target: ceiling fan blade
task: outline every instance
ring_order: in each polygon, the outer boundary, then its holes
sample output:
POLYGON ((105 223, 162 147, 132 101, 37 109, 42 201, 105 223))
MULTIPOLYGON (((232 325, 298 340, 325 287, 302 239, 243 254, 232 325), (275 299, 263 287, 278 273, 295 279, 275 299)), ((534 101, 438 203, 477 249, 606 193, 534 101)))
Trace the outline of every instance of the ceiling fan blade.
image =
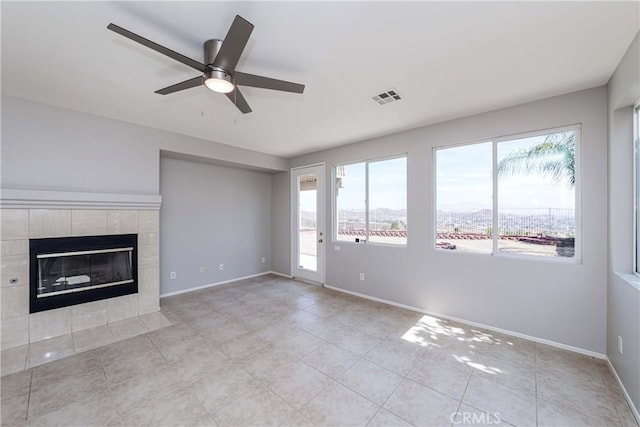
POLYGON ((234 83, 238 85, 268 89, 302 94, 305 88, 305 85, 290 82, 256 75, 239 72, 234 72, 234 83))
POLYGON ((207 71, 207 67, 203 64, 156 43, 129 31, 112 23, 107 26, 108 29, 156 51, 182 63, 201 72, 207 71))
POLYGON ((238 61, 248 41, 254 26, 243 18, 237 14, 232 24, 212 65, 221 68, 230 73, 234 71, 238 61))
POLYGON ((154 92, 158 94, 165 95, 173 93, 195 87, 203 85, 203 76, 199 76, 173 85, 172 85, 156 91, 154 92))
POLYGON ((252 110, 248 104, 246 100, 238 88, 237 87, 231 92, 225 94, 238 109, 244 114, 252 112, 252 110))

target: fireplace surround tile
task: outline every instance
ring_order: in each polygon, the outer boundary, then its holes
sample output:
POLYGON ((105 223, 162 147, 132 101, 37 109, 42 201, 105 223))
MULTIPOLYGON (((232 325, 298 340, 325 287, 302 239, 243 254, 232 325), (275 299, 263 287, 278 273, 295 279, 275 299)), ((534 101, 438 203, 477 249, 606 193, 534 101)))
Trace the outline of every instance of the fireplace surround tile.
POLYGON ((102 235, 107 234, 107 211, 101 210, 72 210, 71 215, 71 228, 72 236, 79 236, 102 235))
POLYGON ((147 290, 143 291, 138 294, 138 314, 141 315, 147 314, 159 311, 159 289, 154 290, 147 290))
POLYGON ((0 219, 2 227, 0 239, 0 262, 2 269, 0 276, 0 290, 2 299, 1 346, 3 353, 11 349, 44 340, 51 341, 51 337, 57 337, 116 322, 159 311, 159 212, 155 210, 113 209, 98 207, 86 210, 80 206, 71 206, 67 209, 63 208, 44 209, 35 206, 31 209, 0 208, 0 219), (99 235, 104 234, 138 234, 139 262, 139 293, 113 299, 76 305, 56 310, 28 314, 29 270, 29 238, 68 237, 75 235, 99 235), (11 278, 18 278, 18 283, 10 283, 11 278))
POLYGON ((142 269, 148 267, 155 267, 159 265, 159 245, 150 245, 146 246, 138 246, 138 269, 142 269))
POLYGON ((72 329, 72 307, 66 307, 30 314, 30 331, 29 338, 31 343, 71 333, 72 329))
POLYGON ((28 239, 20 239, 18 240, 6 240, 0 241, 0 256, 3 257, 7 256, 24 255, 28 255, 29 251, 29 243, 28 239))
POLYGON ((29 332, 30 318, 29 314, 24 316, 20 316, 2 319, 1 330, 1 345, 2 349, 6 349, 25 345, 29 343, 29 332))
POLYGON ((148 211, 138 211, 138 233, 155 233, 159 232, 159 211, 153 210, 148 211))
POLYGON ((72 333, 75 353, 78 353, 90 350, 115 342, 116 338, 113 333, 109 325, 104 324, 99 326, 74 332, 72 333))
POLYGON ((107 234, 130 234, 138 232, 138 212, 134 210, 108 210, 107 227, 107 234))
POLYGON ((146 267, 142 268, 138 267, 138 280, 139 292, 151 290, 158 289, 159 277, 159 272, 157 267, 146 267))
POLYGON ((144 323, 149 330, 152 331, 166 327, 171 325, 173 323, 168 320, 166 316, 161 313, 162 312, 157 311, 152 313, 141 315, 140 318, 144 323))
POLYGON ((117 340, 122 340, 130 338, 149 332, 149 330, 139 317, 123 320, 109 324, 110 329, 117 340))
POLYGON ((159 306, 159 288, 157 285, 159 282, 159 272, 157 267, 146 267, 144 268, 139 268, 138 273, 139 282, 138 280, 139 291, 138 295, 139 315, 142 315, 159 311, 160 307, 159 306))
POLYGON ((159 233, 155 232, 151 233, 139 233, 138 236, 138 242, 139 246, 155 245, 159 245, 159 233))
POLYGON ((23 345, 25 346, 16 347, 2 352, 1 376, 5 376, 17 372, 25 370, 26 366, 28 349, 28 345, 23 345))
POLYGON ((29 283, 29 259, 28 255, 16 255, 14 256, 6 256, 0 258, 0 275, 1 287, 28 285, 29 283), (17 279, 16 283, 12 283, 12 279, 17 279))
POLYGON ((138 294, 134 294, 130 295, 122 296, 106 300, 108 303, 108 322, 111 323, 138 316, 138 294))
POLYGON ((64 237, 71 235, 71 210, 65 209, 29 209, 29 237, 34 238, 64 237))
POLYGON ((29 350, 28 354, 27 367, 30 368, 37 366, 75 354, 72 335, 70 334, 52 338, 29 344, 29 350))
POLYGON ((0 213, 1 236, 1 240, 7 240, 28 239, 29 235, 29 214, 27 209, 2 209, 0 213))
POLYGON ((108 309, 108 305, 107 300, 101 300, 72 306, 72 331, 75 332, 80 330, 92 328, 97 326, 104 325, 108 322, 108 317, 107 313, 108 309))
POLYGON ((29 314, 29 310, 28 306, 29 302, 29 285, 21 285, 17 286, 1 287, 2 319, 13 317, 24 316, 29 314))

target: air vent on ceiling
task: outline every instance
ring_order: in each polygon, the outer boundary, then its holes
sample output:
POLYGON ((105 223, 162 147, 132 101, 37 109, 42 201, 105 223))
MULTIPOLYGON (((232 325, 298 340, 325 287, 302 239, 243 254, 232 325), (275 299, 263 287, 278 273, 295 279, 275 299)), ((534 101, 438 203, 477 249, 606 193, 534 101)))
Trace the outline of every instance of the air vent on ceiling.
POLYGON ((379 104, 382 105, 388 104, 388 103, 400 100, 402 99, 400 95, 394 90, 391 90, 384 92, 372 97, 373 100, 379 104))

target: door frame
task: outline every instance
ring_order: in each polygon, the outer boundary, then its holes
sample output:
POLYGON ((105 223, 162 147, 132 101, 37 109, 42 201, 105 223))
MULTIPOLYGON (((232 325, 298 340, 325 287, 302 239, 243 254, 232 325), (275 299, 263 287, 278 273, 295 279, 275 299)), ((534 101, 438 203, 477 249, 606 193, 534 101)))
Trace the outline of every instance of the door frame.
MULTIPOLYGON (((290 173, 291 227, 291 236, 290 240, 291 246, 291 276, 316 283, 324 285, 326 276, 326 251, 327 235, 326 230, 327 226, 326 221, 326 198, 325 163, 323 162, 303 166, 291 168, 290 173), (298 267, 298 224, 299 220, 298 215, 298 192, 297 173, 312 168, 316 169, 319 168, 318 175, 317 208, 317 232, 322 234, 323 243, 317 245, 317 270, 314 278, 296 274, 301 271, 298 267)), ((318 234, 316 234, 316 242, 318 239, 318 234)))

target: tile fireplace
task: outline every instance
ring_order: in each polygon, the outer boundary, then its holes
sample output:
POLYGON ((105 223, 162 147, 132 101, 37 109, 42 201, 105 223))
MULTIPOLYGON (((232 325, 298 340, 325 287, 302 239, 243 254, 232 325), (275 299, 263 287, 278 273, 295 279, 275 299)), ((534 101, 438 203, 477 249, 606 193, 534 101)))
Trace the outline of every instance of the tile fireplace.
MULTIPOLYGON (((2 303, 0 325, 0 347, 3 351, 122 321, 159 311, 159 222, 160 196, 83 193, 37 190, 3 190, 0 200, 0 299, 2 303), (111 246, 97 246, 93 244, 71 250, 53 247, 41 255, 121 249, 106 257, 113 252, 74 254, 85 261, 84 265, 67 255, 66 266, 59 262, 58 266, 49 270, 47 283, 40 283, 31 276, 34 262, 38 268, 38 258, 31 262, 30 243, 34 240, 87 238, 89 242, 96 236, 108 238, 133 234, 138 241, 111 242, 111 246), (131 293, 59 307, 36 312, 31 309, 31 293, 35 282, 41 293, 68 292, 37 298, 41 300, 49 300, 54 297, 76 296, 102 290, 103 284, 105 289, 131 290, 132 283, 121 283, 133 279, 136 287, 131 293), (111 257, 117 266, 109 272, 98 266, 99 261, 111 257), (84 291, 74 290, 88 283, 96 288, 84 291), (131 262, 131 279, 129 275, 128 261, 131 262), (87 270, 87 255, 91 267, 87 270)), ((40 261, 48 259, 41 256, 40 261)))

